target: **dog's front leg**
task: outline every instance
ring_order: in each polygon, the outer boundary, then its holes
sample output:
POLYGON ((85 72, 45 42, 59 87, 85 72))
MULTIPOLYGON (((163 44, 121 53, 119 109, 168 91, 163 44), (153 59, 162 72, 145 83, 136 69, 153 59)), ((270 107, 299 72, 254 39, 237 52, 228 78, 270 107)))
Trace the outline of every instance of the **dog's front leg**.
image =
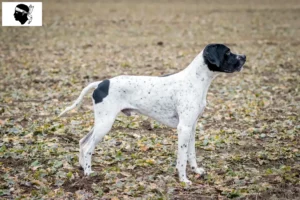
POLYGON ((198 167, 196 159, 195 143, 195 139, 196 127, 197 123, 195 123, 193 127, 193 131, 190 138, 190 142, 188 150, 188 160, 191 167, 194 172, 201 175, 205 174, 205 170, 202 168, 200 167, 199 169, 198 167))
POLYGON ((193 127, 191 126, 186 125, 182 124, 179 124, 177 128, 178 132, 178 148, 177 165, 176 167, 178 171, 179 179, 180 181, 190 185, 191 183, 190 179, 189 181, 186 175, 186 168, 188 157, 188 151, 190 139, 193 129, 193 127))

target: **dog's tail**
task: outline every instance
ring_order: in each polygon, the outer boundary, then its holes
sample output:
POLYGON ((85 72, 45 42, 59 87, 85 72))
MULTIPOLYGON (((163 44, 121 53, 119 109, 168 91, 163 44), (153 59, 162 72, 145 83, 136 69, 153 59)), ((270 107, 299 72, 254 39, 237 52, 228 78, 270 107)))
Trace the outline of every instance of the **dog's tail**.
POLYGON ((60 113, 58 117, 60 117, 67 112, 71 110, 80 105, 80 104, 83 99, 83 98, 89 90, 93 88, 97 88, 97 86, 103 81, 97 81, 99 82, 95 82, 91 83, 82 90, 81 93, 74 103, 70 106, 65 109, 65 110, 60 113))

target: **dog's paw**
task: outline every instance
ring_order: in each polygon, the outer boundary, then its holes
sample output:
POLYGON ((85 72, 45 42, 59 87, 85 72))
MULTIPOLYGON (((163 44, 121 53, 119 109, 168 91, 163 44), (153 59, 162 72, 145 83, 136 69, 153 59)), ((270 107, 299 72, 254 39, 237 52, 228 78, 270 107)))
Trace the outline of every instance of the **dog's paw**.
POLYGON ((92 171, 90 164, 89 166, 84 168, 84 174, 85 176, 89 176, 90 174, 94 172, 95 171, 92 171))
POLYGON ((79 168, 82 168, 83 171, 84 168, 84 164, 82 160, 81 160, 79 156, 79 168))
POLYGON ((95 172, 91 170, 85 170, 84 173, 85 176, 89 176, 91 174, 95 172))
POLYGON ((188 186, 192 185, 192 182, 186 178, 182 180, 179 181, 183 184, 185 185, 183 186, 188 186))
POLYGON ((193 171, 196 173, 202 176, 206 174, 206 170, 205 172, 204 168, 197 168, 193 171))

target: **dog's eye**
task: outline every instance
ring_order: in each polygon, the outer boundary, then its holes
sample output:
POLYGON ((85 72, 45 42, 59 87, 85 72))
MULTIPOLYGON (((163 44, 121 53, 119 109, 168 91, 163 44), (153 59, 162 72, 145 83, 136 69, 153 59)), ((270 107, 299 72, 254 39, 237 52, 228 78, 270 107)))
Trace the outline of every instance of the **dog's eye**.
POLYGON ((230 51, 227 51, 226 54, 228 57, 230 55, 230 51))

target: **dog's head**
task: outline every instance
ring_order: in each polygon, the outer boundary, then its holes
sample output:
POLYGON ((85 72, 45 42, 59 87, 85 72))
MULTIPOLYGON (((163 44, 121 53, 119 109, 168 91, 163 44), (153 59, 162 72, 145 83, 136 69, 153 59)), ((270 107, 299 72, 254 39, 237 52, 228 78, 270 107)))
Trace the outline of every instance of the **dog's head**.
POLYGON ((208 44, 203 51, 203 56, 205 64, 208 66, 209 70, 213 71, 218 72, 232 73, 237 71, 241 71, 241 70, 243 66, 246 61, 246 57, 245 55, 233 54, 228 47, 222 44, 208 44))

